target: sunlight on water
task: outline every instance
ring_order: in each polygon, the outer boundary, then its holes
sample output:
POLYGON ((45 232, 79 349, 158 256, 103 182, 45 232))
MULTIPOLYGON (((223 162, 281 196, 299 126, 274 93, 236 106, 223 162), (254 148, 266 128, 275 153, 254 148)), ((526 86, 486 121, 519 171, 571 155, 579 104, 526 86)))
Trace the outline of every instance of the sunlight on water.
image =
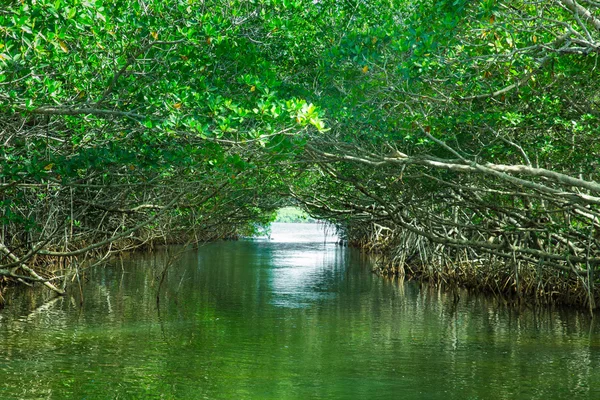
POLYGON ((139 253, 106 267, 85 271, 81 289, 72 287, 67 296, 44 302, 26 292, 0 312, 0 399, 239 399, 258 400, 383 399, 483 400, 530 399, 600 399, 600 323, 583 313, 507 308, 501 303, 463 293, 457 304, 452 295, 431 286, 387 280, 372 274, 372 260, 352 249, 337 245, 335 235, 325 235, 321 224, 274 224, 271 241, 266 238, 212 243, 182 253, 178 246, 147 254, 139 253), (158 282, 166 264, 175 257, 160 291, 160 306, 156 301, 158 282))
POLYGON ((272 257, 275 267, 270 270, 270 282, 273 292, 272 304, 281 307, 297 308, 308 307, 316 301, 327 298, 332 296, 324 285, 331 280, 326 278, 333 273, 337 266, 344 262, 343 257, 344 251, 336 244, 340 239, 332 228, 323 224, 311 223, 272 223, 270 238, 260 238, 278 246, 273 248, 272 257))
POLYGON ((281 243, 285 242, 290 243, 323 242, 337 242, 339 239, 333 228, 323 224, 309 223, 272 223, 271 230, 270 241, 277 243, 281 243))

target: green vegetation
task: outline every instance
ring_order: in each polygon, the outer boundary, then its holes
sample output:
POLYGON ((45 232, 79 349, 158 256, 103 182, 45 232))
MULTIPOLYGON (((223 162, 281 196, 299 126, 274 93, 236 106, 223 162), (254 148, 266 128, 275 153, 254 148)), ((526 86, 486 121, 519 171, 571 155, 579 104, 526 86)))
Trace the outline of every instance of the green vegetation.
POLYGON ((314 222, 317 221, 311 217, 303 210, 297 207, 290 206, 288 207, 284 207, 277 210, 277 214, 276 218, 274 222, 289 223, 314 222))
POLYGON ((342 227, 349 242, 386 255, 382 270, 479 287, 498 293, 597 307, 600 257, 600 178, 598 174, 600 98, 593 83, 599 80, 600 10, 597 2, 564 0, 532 1, 377 0, 373 1, 296 0, 135 2, 14 0, 0 10, 0 195, 2 230, 0 238, 0 277, 43 282, 55 291, 62 292, 48 277, 69 275, 92 254, 103 255, 160 242, 196 241, 235 237, 270 221, 276 209, 298 203, 313 215, 342 227))

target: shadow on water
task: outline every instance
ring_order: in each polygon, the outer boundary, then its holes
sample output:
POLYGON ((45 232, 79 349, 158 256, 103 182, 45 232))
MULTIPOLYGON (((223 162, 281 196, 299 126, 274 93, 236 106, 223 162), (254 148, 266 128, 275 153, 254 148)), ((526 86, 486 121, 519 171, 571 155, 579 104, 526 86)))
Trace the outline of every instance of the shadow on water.
POLYGON ((405 399, 499 399, 600 398, 600 339, 598 322, 579 312, 516 310, 480 296, 463 295, 457 304, 452 295, 429 286, 383 279, 372 274, 369 259, 350 249, 334 245, 335 238, 324 238, 318 226, 290 224, 273 230, 272 239, 214 243, 184 252, 170 267, 161 291, 160 316, 156 306, 156 292, 168 255, 164 252, 133 255, 109 267, 90 270, 83 281, 85 300, 81 308, 77 294, 43 303, 34 294, 11 298, 11 305, 0 313, 0 399, 95 399, 116 398, 219 399, 405 399))

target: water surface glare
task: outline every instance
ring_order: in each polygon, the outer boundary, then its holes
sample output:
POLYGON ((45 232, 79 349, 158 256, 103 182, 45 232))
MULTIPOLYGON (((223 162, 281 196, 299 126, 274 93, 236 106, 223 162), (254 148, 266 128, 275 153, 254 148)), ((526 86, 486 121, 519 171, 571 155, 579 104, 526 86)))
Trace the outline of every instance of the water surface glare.
POLYGON ((453 297, 430 287, 384 279, 371 274, 369 261, 357 252, 335 245, 335 236, 324 237, 320 226, 309 224, 274 225, 271 240, 264 239, 208 244, 195 251, 172 248, 150 254, 136 254, 120 262, 88 272, 82 284, 83 307, 75 284, 69 296, 42 304, 38 294, 12 294, 7 308, 0 312, 0 399, 461 399, 600 399, 600 324, 580 312, 515 310, 483 297, 463 295, 456 306, 453 297), (173 260, 162 288, 159 309, 156 300, 159 277, 168 260, 173 260))

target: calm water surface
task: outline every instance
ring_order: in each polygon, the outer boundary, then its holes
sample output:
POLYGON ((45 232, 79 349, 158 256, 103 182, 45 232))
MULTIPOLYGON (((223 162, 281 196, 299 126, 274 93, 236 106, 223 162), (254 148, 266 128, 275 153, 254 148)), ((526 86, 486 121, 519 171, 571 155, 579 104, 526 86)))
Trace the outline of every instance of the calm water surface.
POLYGON ((273 227, 272 241, 262 240, 216 243, 182 253, 180 249, 133 256, 106 268, 89 271, 82 285, 83 305, 77 284, 70 289, 71 296, 44 303, 34 294, 12 294, 9 307, 0 312, 0 399, 412 399, 600 399, 600 331, 598 321, 576 312, 512 310, 490 300, 463 294, 457 306, 450 295, 413 283, 401 283, 371 275, 369 262, 357 252, 337 246, 313 225, 286 224, 273 227), (160 307, 156 301, 158 278, 166 264, 171 264, 161 292, 160 307))

